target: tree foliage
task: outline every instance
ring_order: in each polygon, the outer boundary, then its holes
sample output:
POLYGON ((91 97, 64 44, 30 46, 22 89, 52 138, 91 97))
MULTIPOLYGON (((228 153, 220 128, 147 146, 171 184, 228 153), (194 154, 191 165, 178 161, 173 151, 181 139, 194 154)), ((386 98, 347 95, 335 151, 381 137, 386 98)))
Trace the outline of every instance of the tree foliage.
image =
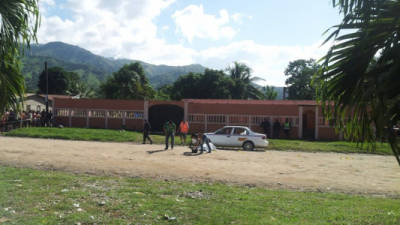
POLYGON ((17 108, 18 103, 18 99, 22 98, 24 90, 24 79, 21 73, 21 68, 19 58, 18 59, 20 47, 25 46, 30 46, 31 41, 36 41, 36 33, 39 21, 38 0, 6 0, 0 1, 0 116, 7 108, 17 108))
POLYGON ((273 86, 266 86, 262 88, 264 96, 264 99, 269 100, 276 100, 278 95, 278 93, 273 86))
POLYGON ((223 71, 206 69, 204 74, 200 74, 190 73, 188 75, 182 76, 172 85, 168 92, 170 93, 172 99, 180 100, 184 98, 203 99, 228 99, 232 98, 231 94, 231 90, 233 86, 233 82, 230 78, 225 75, 223 71))
POLYGON ((145 75, 143 68, 140 63, 136 62, 124 66, 118 71, 113 74, 105 83, 101 85, 100 90, 101 94, 106 98, 113 99, 143 99, 147 98, 151 99, 155 97, 155 92, 150 85, 148 80, 145 75))
MULTIPOLYGON (((64 70, 63 68, 59 67, 53 67, 48 69, 48 94, 58 94, 63 95, 67 94, 67 91, 69 86, 69 82, 72 80, 77 79, 73 77, 76 75, 74 73, 70 73, 64 70)), ((39 77, 39 82, 38 84, 39 92, 43 94, 46 94, 46 72, 44 71, 43 70, 39 77)))
POLYGON ((315 99, 315 88, 311 85, 312 79, 314 75, 318 70, 319 66, 314 59, 304 60, 305 59, 301 59, 290 62, 284 73, 286 76, 290 76, 286 80, 286 84, 288 87, 288 99, 295 100, 311 100, 315 99))
POLYGON ((259 77, 253 77, 251 68, 246 65, 246 64, 238 62, 234 62, 233 65, 229 66, 226 70, 234 83, 233 87, 231 91, 233 99, 262 99, 263 95, 261 91, 256 88, 252 83, 263 79, 259 77))
POLYGON ((333 45, 323 59, 323 66, 318 77, 314 81, 318 86, 318 99, 323 103, 325 114, 328 118, 334 118, 339 128, 345 131, 348 136, 356 141, 374 143, 377 139, 387 138, 400 165, 400 151, 398 139, 393 127, 399 124, 400 116, 400 7, 400 0, 333 0, 333 5, 339 8, 344 17, 341 24, 332 27, 333 30, 326 41, 333 41, 333 45))

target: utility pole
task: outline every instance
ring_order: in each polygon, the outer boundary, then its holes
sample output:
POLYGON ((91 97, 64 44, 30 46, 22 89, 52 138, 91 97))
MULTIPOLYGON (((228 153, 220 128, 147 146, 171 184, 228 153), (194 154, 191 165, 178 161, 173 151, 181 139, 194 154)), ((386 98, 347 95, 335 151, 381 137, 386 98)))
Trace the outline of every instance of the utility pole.
POLYGON ((48 74, 47 61, 45 61, 45 66, 46 82, 46 96, 45 100, 46 104, 46 112, 48 115, 49 110, 48 95, 48 74))

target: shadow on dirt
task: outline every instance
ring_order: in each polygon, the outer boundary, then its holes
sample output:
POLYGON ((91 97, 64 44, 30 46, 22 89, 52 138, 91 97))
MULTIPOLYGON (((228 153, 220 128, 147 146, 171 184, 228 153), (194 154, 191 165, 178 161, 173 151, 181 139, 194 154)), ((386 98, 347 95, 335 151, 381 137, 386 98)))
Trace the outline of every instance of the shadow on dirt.
POLYGON ((149 154, 159 153, 167 151, 167 149, 161 149, 163 150, 159 150, 147 151, 148 155, 149 154))

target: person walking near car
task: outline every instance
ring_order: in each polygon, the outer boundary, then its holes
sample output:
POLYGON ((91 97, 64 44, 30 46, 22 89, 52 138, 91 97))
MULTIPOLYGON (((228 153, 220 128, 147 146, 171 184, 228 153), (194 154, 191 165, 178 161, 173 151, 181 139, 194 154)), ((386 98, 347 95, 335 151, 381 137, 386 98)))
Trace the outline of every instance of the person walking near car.
POLYGON ((287 136, 285 137, 289 139, 290 137, 291 124, 288 118, 286 118, 285 122, 283 127, 285 135, 287 136))
POLYGON ((166 145, 165 150, 167 150, 169 146, 168 147, 169 138, 171 138, 171 149, 173 149, 174 145, 174 138, 176 129, 176 125, 170 120, 164 124, 163 128, 165 135, 165 143, 166 145))
POLYGON ((145 120, 144 122, 143 137, 143 144, 146 144, 146 140, 147 138, 150 142, 151 145, 153 143, 152 140, 149 135, 150 129, 151 131, 151 126, 149 122, 147 121, 149 120, 145 120))
POLYGON ((179 126, 179 133, 181 142, 184 146, 186 143, 186 137, 188 133, 189 129, 189 125, 187 121, 186 120, 182 120, 179 126))
POLYGON ((281 125, 278 119, 274 122, 273 127, 273 134, 274 138, 275 138, 279 139, 281 127, 281 125))

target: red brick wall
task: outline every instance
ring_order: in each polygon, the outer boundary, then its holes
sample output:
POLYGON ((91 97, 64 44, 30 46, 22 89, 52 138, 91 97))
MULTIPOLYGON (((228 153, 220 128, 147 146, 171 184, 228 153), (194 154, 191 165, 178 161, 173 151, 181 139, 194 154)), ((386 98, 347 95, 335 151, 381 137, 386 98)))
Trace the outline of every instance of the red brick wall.
POLYGON ((71 121, 71 127, 75 127, 79 128, 86 127, 86 118, 72 118, 71 121))
POLYGON ((337 134, 336 133, 334 128, 319 128, 319 139, 322 140, 339 140, 339 135, 337 134))
POLYGON ((151 106, 158 105, 175 105, 179 106, 183 108, 184 106, 184 102, 182 101, 149 101, 149 109, 151 106))
POLYGON ((94 109, 99 109, 120 110, 143 110, 144 108, 144 101, 142 100, 120 100, 100 99, 56 99, 55 104, 55 108, 78 108, 87 109, 85 108, 94 109))
POLYGON ((89 127, 91 128, 104 129, 105 127, 105 119, 101 118, 90 118, 89 121, 89 127))
MULTIPOLYGON (((247 104, 242 102, 238 103, 236 102, 229 104, 219 103, 200 103, 188 102, 188 114, 204 114, 255 115, 278 116, 284 117, 287 116, 293 116, 297 117, 299 112, 299 105, 294 101, 277 101, 263 102, 259 101, 254 104, 247 104)), ((144 110, 144 100, 136 100, 132 101, 128 100, 85 99, 56 99, 55 104, 55 108, 101 109, 116 110, 144 110)), ((319 138, 323 140, 329 140, 338 139, 338 135, 335 133, 333 128, 319 128, 319 138)), ((131 130, 143 130, 143 120, 126 119, 125 124, 125 128, 131 130)), ((184 101, 149 101, 149 108, 154 105, 176 105, 184 108, 184 101)), ((108 118, 108 129, 119 129, 123 128, 123 119, 108 118)), ((89 126, 93 128, 105 128, 105 118, 90 118, 89 122, 89 126)), ((72 127, 86 127, 86 118, 80 118, 72 117, 72 127)), ((204 132, 205 128, 205 124, 190 124, 190 132, 204 132)), ((68 117, 55 117, 56 122, 65 126, 69 126, 69 121, 68 117)), ((207 132, 214 131, 224 126, 224 124, 207 124, 207 132)), ((298 128, 294 127, 291 131, 290 138, 298 138, 298 128)), ((263 130, 259 126, 253 125, 251 129, 262 134, 263 130)), ((315 110, 315 106, 304 106, 304 113, 309 109, 315 110)), ((280 137, 285 137, 282 129, 280 137)), ((320 108, 319 110, 319 116, 323 115, 320 108)), ((248 123, 242 125, 248 126, 248 123)))
POLYGON ((55 117, 55 120, 56 124, 60 124, 64 126, 65 127, 69 127, 69 118, 67 117, 55 117))
POLYGON ((189 113, 200 114, 204 113, 207 114, 234 114, 257 115, 274 115, 279 116, 277 115, 288 116, 298 116, 298 105, 265 105, 257 104, 259 105, 241 104, 207 104, 193 103, 189 103, 189 113))
POLYGON ((143 120, 126 119, 126 129, 129 130, 134 130, 139 131, 143 130, 143 126, 144 126, 143 120))

